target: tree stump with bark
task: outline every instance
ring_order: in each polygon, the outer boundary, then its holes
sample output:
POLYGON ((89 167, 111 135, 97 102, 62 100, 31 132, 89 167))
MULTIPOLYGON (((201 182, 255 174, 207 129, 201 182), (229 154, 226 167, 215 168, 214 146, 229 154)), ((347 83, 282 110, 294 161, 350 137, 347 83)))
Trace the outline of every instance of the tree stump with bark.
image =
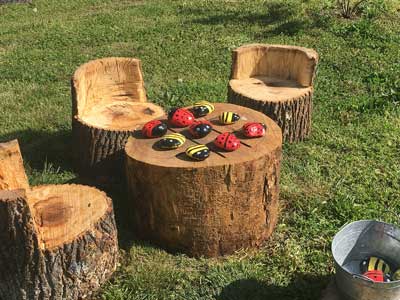
POLYGON ((311 128, 313 85, 318 59, 318 55, 314 50, 300 47, 276 45, 250 44, 235 49, 232 54, 232 65, 231 78, 228 85, 228 102, 248 107, 262 112, 277 122, 282 130, 284 140, 288 142, 295 142, 303 140, 310 135, 311 128))
POLYGON ((80 185, 47 185, 30 188, 25 174, 17 140, 0 144, 0 293, 0 299, 15 300, 82 299, 96 291, 111 275, 115 271, 118 259, 117 229, 115 223, 111 199, 104 193, 94 188, 80 185))
POLYGON ((126 163, 128 194, 127 202, 133 222, 133 229, 140 238, 151 241, 173 252, 178 251, 195 257, 204 256, 209 257, 230 254, 241 248, 257 247, 270 236, 277 221, 278 213, 279 180, 282 142, 281 130, 271 119, 256 111, 243 107, 230 104, 216 104, 214 112, 205 117, 211 122, 215 130, 222 132, 235 132, 242 142, 241 148, 233 152, 222 152, 212 144, 219 132, 214 131, 202 139, 193 139, 187 129, 169 128, 170 133, 176 131, 186 135, 186 144, 176 150, 160 151, 154 146, 158 139, 146 139, 138 132, 128 139, 125 149, 127 158, 126 163), (266 135, 260 138, 248 139, 239 132, 243 124, 250 121, 261 122, 267 125, 266 135), (205 144, 211 149, 211 156, 203 161, 193 161, 184 154, 186 148, 198 144, 205 144), (231 125, 219 125, 218 116, 222 111, 230 111, 240 114, 241 120, 231 125))
POLYGON ((155 104, 148 103, 143 79, 140 60, 131 58, 117 58, 113 57, 91 61, 79 67, 75 72, 71 80, 72 108, 73 152, 75 168, 79 174, 88 177, 95 178, 120 176, 123 168, 123 149, 128 138, 133 131, 145 123, 164 114, 163 109, 155 104))

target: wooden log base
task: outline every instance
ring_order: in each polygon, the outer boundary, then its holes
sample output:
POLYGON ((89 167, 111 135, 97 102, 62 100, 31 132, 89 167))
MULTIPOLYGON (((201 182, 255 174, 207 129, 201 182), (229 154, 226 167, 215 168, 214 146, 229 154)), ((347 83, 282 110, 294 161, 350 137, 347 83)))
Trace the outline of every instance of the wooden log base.
POLYGON ((154 146, 158 139, 149 139, 142 137, 140 132, 136 132, 128 141, 125 148, 127 159, 126 170, 129 190, 127 204, 130 208, 136 234, 141 238, 153 241, 171 251, 181 251, 193 256, 215 256, 229 254, 239 249, 258 246, 271 234, 276 223, 278 212, 279 176, 282 139, 281 130, 271 119, 254 110, 230 104, 215 104, 215 111, 204 118, 211 122, 215 130, 203 138, 193 139, 187 128, 172 128, 169 132, 179 132, 187 137, 185 145, 175 150, 161 151, 154 146), (213 141, 219 132, 236 132, 239 139, 247 144, 232 152, 224 152, 214 146, 213 141), (240 134, 243 124, 250 121, 261 122, 267 125, 266 135, 260 138, 250 139, 240 134), (206 144, 212 152, 205 161, 193 161, 184 153, 187 148, 198 144, 206 144), (242 118, 232 125, 221 125, 217 118, 222 111, 231 111, 239 114, 242 118))
MULTIPOLYGON (((117 232, 111 200, 106 194, 94 188, 81 185, 47 185, 24 189, 12 185, 16 180, 1 177, 2 187, 13 188, 0 190, 0 299, 14 300, 77 299, 83 299, 98 289, 102 283, 109 279, 116 268, 118 259, 118 249, 117 232)), ((8 143, 0 144, 0 157, 4 157, 11 149, 15 150, 9 158, 9 162, 15 162, 15 174, 22 173, 23 167, 17 142, 13 141, 8 143)), ((6 160, 0 160, 0 169, 7 165, 6 160)), ((27 183, 21 181, 20 187, 25 187, 27 183)))

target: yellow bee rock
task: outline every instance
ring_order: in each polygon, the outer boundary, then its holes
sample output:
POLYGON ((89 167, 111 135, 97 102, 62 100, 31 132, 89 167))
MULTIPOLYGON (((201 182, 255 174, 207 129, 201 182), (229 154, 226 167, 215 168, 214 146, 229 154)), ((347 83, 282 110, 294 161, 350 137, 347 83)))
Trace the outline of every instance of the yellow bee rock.
POLYGON ((390 269, 389 265, 382 259, 377 257, 373 257, 373 256, 362 261, 360 266, 362 274, 363 273, 370 271, 381 271, 385 274, 389 274, 391 272, 390 269))
POLYGON ((209 102, 205 101, 199 101, 201 102, 196 102, 191 109, 196 118, 205 116, 206 115, 214 111, 214 105, 209 102))
POLYGON ((221 123, 225 125, 230 124, 231 124, 239 120, 240 118, 241 117, 237 114, 232 112, 223 112, 219 117, 220 124, 221 123))
POLYGON ((162 149, 174 149, 178 148, 184 144, 186 140, 185 136, 179 133, 174 133, 170 134, 164 135, 162 139, 158 141, 158 147, 162 149))
POLYGON ((208 147, 204 145, 196 145, 188 148, 187 149, 185 153, 186 153, 186 155, 195 160, 201 161, 204 160, 209 157, 210 153, 210 151, 208 147))

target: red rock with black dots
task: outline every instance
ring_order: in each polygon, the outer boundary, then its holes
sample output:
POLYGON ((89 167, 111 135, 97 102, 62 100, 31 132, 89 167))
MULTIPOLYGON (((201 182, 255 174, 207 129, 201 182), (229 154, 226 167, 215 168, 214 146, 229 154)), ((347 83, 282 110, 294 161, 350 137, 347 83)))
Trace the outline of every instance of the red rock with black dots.
POLYGON ((171 125, 178 127, 185 127, 189 126, 193 123, 195 119, 194 116, 189 110, 181 108, 172 108, 168 114, 168 119, 171 125))
POLYGON ((227 133, 222 133, 218 135, 214 141, 214 143, 217 147, 226 151, 233 151, 237 150, 240 146, 240 141, 233 133, 225 132, 227 133))

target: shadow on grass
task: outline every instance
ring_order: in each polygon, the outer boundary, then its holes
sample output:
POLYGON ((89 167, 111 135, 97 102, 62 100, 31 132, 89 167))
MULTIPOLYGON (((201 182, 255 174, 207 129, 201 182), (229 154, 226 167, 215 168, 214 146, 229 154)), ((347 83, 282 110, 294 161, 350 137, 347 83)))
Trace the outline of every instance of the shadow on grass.
POLYGON ((57 169, 72 172, 72 157, 71 153, 72 145, 71 143, 72 139, 70 130, 61 130, 54 132, 28 129, 26 130, 18 131, 0 136, 0 142, 10 141, 8 140, 18 139, 24 160, 31 168, 38 170, 42 170, 44 166, 45 162, 52 165, 57 169))
POLYGON ((291 283, 287 286, 268 285, 256 279, 244 279, 235 281, 224 287, 221 293, 215 298, 218 300, 291 300, 297 299, 308 300, 315 300, 320 299, 322 293, 331 279, 331 276, 317 276, 309 274, 295 274, 291 283))
POLYGON ((262 32, 257 32, 255 38, 262 38, 280 35, 294 36, 301 31, 313 28, 324 28, 329 26, 326 16, 318 12, 314 11, 303 14, 302 9, 299 2, 290 1, 288 2, 279 1, 266 2, 264 9, 265 13, 253 12, 249 12, 227 11, 215 14, 214 11, 199 9, 190 9, 182 12, 201 17, 196 17, 190 21, 192 23, 206 25, 233 25, 240 24, 244 25, 255 24, 265 26, 262 32))

